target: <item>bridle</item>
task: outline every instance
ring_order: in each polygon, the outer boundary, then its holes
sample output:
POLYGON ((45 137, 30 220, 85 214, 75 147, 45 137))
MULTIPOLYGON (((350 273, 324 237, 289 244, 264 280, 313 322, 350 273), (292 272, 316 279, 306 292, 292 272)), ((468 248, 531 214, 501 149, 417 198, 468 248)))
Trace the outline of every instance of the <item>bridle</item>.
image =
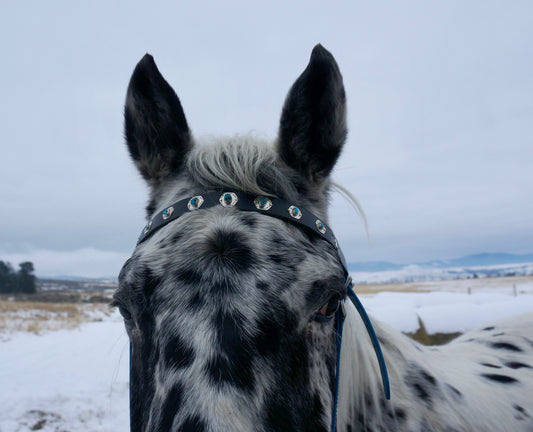
MULTIPOLYGON (((192 213, 200 209, 208 209, 216 206, 233 207, 243 211, 251 211, 275 217, 293 224, 326 240, 336 251, 344 270, 347 290, 347 297, 351 300, 358 312, 369 334, 379 365, 386 399, 390 399, 390 387, 386 365, 379 342, 367 313, 354 291, 344 256, 332 231, 327 224, 305 209, 295 205, 283 199, 273 197, 252 195, 244 192, 230 192, 219 190, 215 190, 178 201, 155 215, 144 227, 138 240, 137 245, 142 243, 158 230, 174 220, 185 214, 192 213)), ((340 358, 343 326, 345 317, 344 307, 342 303, 335 313, 336 339, 337 351, 334 402, 332 421, 332 432, 336 431, 336 422, 340 372, 340 358)))

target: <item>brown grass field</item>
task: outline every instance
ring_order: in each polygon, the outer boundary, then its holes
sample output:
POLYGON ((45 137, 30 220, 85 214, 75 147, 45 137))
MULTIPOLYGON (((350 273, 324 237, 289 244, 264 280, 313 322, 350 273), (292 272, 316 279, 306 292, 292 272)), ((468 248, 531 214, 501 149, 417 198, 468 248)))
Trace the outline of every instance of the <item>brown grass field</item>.
POLYGON ((417 292, 421 293, 435 291, 461 292, 466 293, 469 289, 474 293, 479 290, 502 289, 502 287, 512 292, 514 286, 521 287, 533 285, 533 275, 527 276, 516 276, 494 277, 464 279, 446 280, 439 280, 412 282, 384 283, 370 284, 358 284, 355 282, 357 294, 375 294, 381 292, 417 292))
POLYGON ((11 333, 20 331, 41 334, 48 331, 63 329, 74 329, 87 322, 100 321, 114 312, 109 305, 111 299, 109 293, 39 293, 32 295, 0 295, 0 338, 5 337, 11 333))

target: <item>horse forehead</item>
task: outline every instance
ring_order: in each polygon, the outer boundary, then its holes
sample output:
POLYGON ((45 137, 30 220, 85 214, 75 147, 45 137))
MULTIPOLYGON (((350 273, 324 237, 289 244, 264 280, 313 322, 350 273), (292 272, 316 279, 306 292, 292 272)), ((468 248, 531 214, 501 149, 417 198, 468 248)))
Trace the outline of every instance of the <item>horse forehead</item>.
POLYGON ((305 257, 301 245, 306 240, 290 241, 291 235, 288 230, 293 229, 292 235, 302 234, 280 221, 264 215, 224 208, 213 208, 184 215, 161 229, 145 242, 140 244, 134 253, 134 261, 127 266, 131 273, 138 274, 141 267, 149 267, 151 275, 165 281, 165 290, 176 289, 183 285, 195 290, 202 288, 205 292, 205 285, 236 286, 240 283, 250 288, 254 286, 276 288, 271 285, 279 285, 283 276, 285 285, 290 285, 289 275, 305 257), (285 266, 283 273, 277 275, 275 270, 285 266))

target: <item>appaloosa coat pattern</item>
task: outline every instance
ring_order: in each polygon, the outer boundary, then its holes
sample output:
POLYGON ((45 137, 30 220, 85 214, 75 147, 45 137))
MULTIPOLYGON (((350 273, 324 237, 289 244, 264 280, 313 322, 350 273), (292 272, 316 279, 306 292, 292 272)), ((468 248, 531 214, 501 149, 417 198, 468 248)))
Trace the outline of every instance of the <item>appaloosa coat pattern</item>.
MULTIPOLYGON (((326 432, 331 430, 336 368, 335 320, 321 319, 346 296, 344 274, 335 249, 322 239, 281 220, 258 213, 218 206, 184 214, 138 245, 122 269, 114 299, 123 316, 131 344, 131 431, 156 432, 326 432)), ((224 139, 209 145, 200 145, 194 141, 179 99, 158 70, 152 56, 146 55, 135 68, 129 85, 125 108, 125 135, 131 157, 150 188, 147 220, 173 203, 214 190, 237 191, 285 199, 326 221, 330 174, 341 153, 346 137, 346 98, 341 73, 332 55, 320 45, 314 48, 308 65, 289 91, 282 111, 278 139, 272 145, 247 136, 224 139)), ((346 317, 340 364, 340 388, 337 431, 450 431, 533 431, 533 316, 526 316, 488 326, 441 347, 424 347, 382 324, 374 322, 389 370, 392 400, 385 400, 376 358, 365 329, 353 306, 345 301, 346 317)))

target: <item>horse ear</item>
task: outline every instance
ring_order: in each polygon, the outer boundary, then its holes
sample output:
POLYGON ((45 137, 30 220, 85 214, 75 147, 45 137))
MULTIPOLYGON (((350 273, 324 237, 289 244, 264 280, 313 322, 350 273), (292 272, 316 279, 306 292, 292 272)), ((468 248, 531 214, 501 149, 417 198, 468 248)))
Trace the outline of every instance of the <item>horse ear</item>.
POLYGON ((318 184, 328 177, 339 156, 347 135, 346 122, 346 111, 345 92, 341 75, 337 64, 331 53, 318 44, 312 52, 308 66, 293 85, 288 94, 282 111, 278 141, 278 151, 282 160, 288 165, 295 169, 311 182, 318 184))
POLYGON ((151 55, 146 54, 137 65, 130 80, 125 105, 125 136, 131 156, 141 174, 147 181, 154 188, 171 175, 177 172, 183 164, 186 154, 192 147, 191 134, 179 99, 172 88, 161 75, 151 55))

